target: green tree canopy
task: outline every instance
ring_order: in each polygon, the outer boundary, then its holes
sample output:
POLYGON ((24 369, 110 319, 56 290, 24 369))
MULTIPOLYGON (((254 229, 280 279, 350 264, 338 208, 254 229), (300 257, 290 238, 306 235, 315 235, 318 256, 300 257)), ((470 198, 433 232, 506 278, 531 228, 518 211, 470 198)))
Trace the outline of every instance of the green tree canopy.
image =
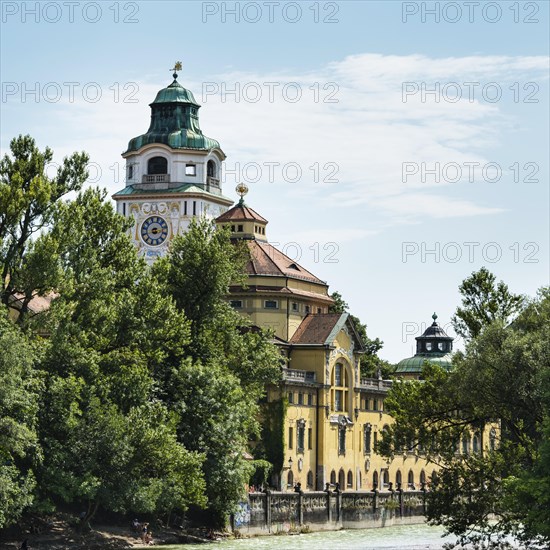
POLYGON ((542 288, 537 297, 527 302, 513 323, 507 326, 501 318, 491 321, 468 343, 464 354, 456 353, 451 373, 430 364, 423 369, 423 381, 396 382, 385 402, 385 407, 395 420, 379 447, 385 455, 392 456, 404 441, 414 442, 417 449, 425 453, 428 460, 440 466, 437 485, 432 487, 428 497, 428 519, 441 524, 464 541, 493 540, 497 549, 502 542, 502 535, 511 534, 532 544, 536 542, 548 543, 548 493, 543 488, 547 486, 548 450, 546 438, 550 413, 548 398, 550 391, 550 291, 542 288), (462 438, 477 435, 484 450, 466 455, 459 453, 462 438), (496 443, 493 450, 487 434, 492 427, 496 443))
POLYGON ((38 354, 34 343, 6 318, 6 309, 2 308, 0 319, 0 529, 18 520, 23 510, 32 503, 35 486, 34 470, 41 460, 41 454, 36 427, 38 414, 37 397, 41 389, 41 379, 35 371, 35 364, 38 354))
POLYGON ((496 283, 496 276, 483 267, 478 271, 473 273, 459 286, 459 291, 462 296, 462 307, 458 307, 452 319, 453 326, 457 334, 466 339, 472 339, 479 335, 483 328, 496 320, 500 320, 505 323, 510 321, 513 316, 521 309, 523 298, 519 295, 515 295, 510 292, 507 285, 503 282, 496 283))
POLYGON ((47 172, 48 166, 53 160, 53 153, 48 147, 41 153, 31 136, 20 136, 10 142, 11 156, 6 154, 0 162, 0 265, 2 284, 0 291, 1 302, 7 306, 12 306, 16 295, 20 302, 17 307, 20 313, 18 319, 24 321, 29 303, 35 295, 44 295, 54 289, 58 282, 58 272, 51 264, 57 260, 50 254, 46 239, 42 239, 38 246, 32 239, 49 226, 55 210, 61 199, 71 192, 80 190, 87 177, 86 165, 89 157, 84 153, 76 153, 65 159, 58 168, 55 177, 50 177, 47 172))

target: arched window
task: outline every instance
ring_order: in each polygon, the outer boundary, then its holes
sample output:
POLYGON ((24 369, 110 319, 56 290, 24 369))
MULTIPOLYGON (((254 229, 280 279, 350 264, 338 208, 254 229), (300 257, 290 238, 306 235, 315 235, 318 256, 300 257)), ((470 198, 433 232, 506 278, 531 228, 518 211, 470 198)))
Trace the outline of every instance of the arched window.
POLYGON ((388 487, 390 482, 389 472, 388 469, 385 469, 383 473, 383 487, 388 487))
POLYGON ((469 454, 470 450, 470 438, 469 434, 464 434, 462 438, 462 453, 465 454, 469 454))
POLYGON ((396 487, 398 490, 401 486, 402 482, 402 475, 400 470, 397 470, 396 475, 396 487))
POLYGON ((490 450, 493 451, 496 449, 496 440, 497 434, 495 428, 491 428, 489 436, 489 440, 490 450))
POLYGON ((309 488, 313 488, 313 474, 311 470, 309 470, 307 476, 307 487, 309 488))
POLYGON ((330 476, 330 484, 334 486, 336 483, 336 474, 334 470, 332 470, 330 476))
POLYGON ((371 442, 372 426, 370 423, 366 423, 364 427, 364 453, 366 454, 371 452, 371 442))
POLYGON ((431 483, 432 485, 436 485, 438 482, 438 475, 436 471, 434 470, 431 475, 431 483))
POLYGON ((375 471, 373 474, 373 489, 378 489, 378 472, 375 471))
POLYGON ((478 453, 479 451, 479 435, 477 434, 476 433, 473 437, 473 451, 474 453, 478 453))
POLYGON ((353 475, 351 470, 349 470, 347 476, 347 487, 349 488, 353 488, 353 475))
POLYGON ((358 472, 357 487, 359 489, 361 489, 362 485, 362 476, 361 471, 358 472))
POLYGON ((207 176, 210 177, 216 178, 216 165, 214 161, 213 160, 209 160, 207 164, 207 176))
POLYGON ((345 473, 343 469, 342 468, 339 472, 338 477, 338 481, 340 489, 340 490, 344 490, 345 488, 345 481, 346 481, 345 477, 345 473))
POLYGON ((148 175, 163 174, 168 174, 167 167, 167 159, 163 157, 158 156, 151 158, 148 162, 148 175))
POLYGON ((412 470, 409 470, 408 477, 408 488, 413 490, 415 489, 414 482, 414 474, 412 470))
POLYGON ((426 475, 424 470, 422 470, 420 474, 420 482, 421 484, 425 484, 426 482, 426 475))
POLYGON ((294 486, 294 476, 292 471, 291 470, 288 472, 287 481, 287 487, 291 488, 292 487, 294 486))

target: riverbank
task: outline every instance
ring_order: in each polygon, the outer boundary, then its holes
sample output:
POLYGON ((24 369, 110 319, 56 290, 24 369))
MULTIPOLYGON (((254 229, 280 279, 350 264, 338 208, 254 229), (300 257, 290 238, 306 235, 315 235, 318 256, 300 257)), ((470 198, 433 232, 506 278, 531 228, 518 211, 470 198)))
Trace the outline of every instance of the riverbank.
MULTIPOLYGON (((129 526, 107 525, 98 524, 89 532, 81 533, 71 525, 70 521, 58 516, 43 532, 34 534, 15 530, 11 530, 5 534, 0 534, 0 550, 18 550, 23 540, 27 539, 29 550, 121 550, 137 548, 151 548, 151 546, 145 546, 138 534, 132 532, 129 526)), ((179 545, 185 543, 205 543, 222 538, 223 533, 215 533, 213 539, 208 539, 206 531, 200 531, 188 533, 175 529, 155 529, 153 533, 153 546, 179 545)))

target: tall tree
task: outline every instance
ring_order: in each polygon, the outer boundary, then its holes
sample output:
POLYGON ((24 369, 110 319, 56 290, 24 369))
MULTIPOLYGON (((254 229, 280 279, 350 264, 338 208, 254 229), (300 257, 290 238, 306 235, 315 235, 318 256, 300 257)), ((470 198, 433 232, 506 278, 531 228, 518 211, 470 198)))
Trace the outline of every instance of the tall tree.
POLYGON ((144 262, 139 259, 127 233, 128 221, 116 213, 105 199, 105 192, 95 189, 88 189, 69 202, 58 207, 52 219, 53 226, 49 234, 56 246, 56 259, 63 273, 57 298, 42 322, 49 335, 42 364, 45 375, 46 390, 41 399, 40 433, 44 454, 44 462, 38 473, 42 501, 87 504, 86 522, 100 509, 117 512, 168 513, 174 507, 184 510, 191 505, 205 505, 204 480, 201 470, 203 455, 186 449, 177 439, 178 416, 162 400, 163 394, 159 387, 164 376, 165 363, 181 358, 181 350, 189 340, 189 324, 166 293, 148 274, 144 262))
POLYGON ((425 453, 428 460, 440 466, 437 484, 432 486, 428 496, 428 519, 445 527, 460 538, 460 542, 488 542, 501 549, 504 536, 510 534, 526 542, 527 546, 549 543, 550 534, 546 528, 548 498, 545 488, 544 474, 548 471, 546 433, 550 411, 548 405, 550 370, 550 290, 542 289, 537 297, 527 303, 512 324, 508 325, 501 319, 494 320, 467 344, 466 351, 455 355, 451 373, 430 364, 423 369, 423 381, 396 382, 385 402, 386 409, 396 420, 384 436, 379 450, 390 457, 404 441, 415 441, 418 450, 425 453), (483 446, 482 452, 462 454, 461 438, 476 435, 483 446), (487 434, 491 426, 496 428, 493 433, 494 449, 487 434))
POLYGON ((189 342, 184 348, 190 359, 173 365, 164 390, 171 405, 180 414, 179 437, 186 447, 206 455, 203 467, 208 501, 208 522, 223 526, 242 493, 251 473, 251 466, 245 459, 249 439, 258 433, 258 403, 265 391, 266 384, 276 382, 280 377, 281 354, 270 341, 270 334, 253 330, 248 321, 232 309, 227 300, 230 284, 242 284, 245 280, 246 249, 230 241, 228 230, 216 228, 208 219, 191 223, 187 234, 174 238, 169 256, 156 262, 152 269, 160 285, 166 288, 179 308, 189 320, 191 327, 189 342))
POLYGON ((51 291, 57 283, 56 270, 52 270, 50 261, 55 261, 44 248, 45 240, 37 247, 33 242, 33 238, 51 223, 54 211, 60 200, 69 193, 80 189, 87 177, 86 165, 89 157, 84 153, 75 153, 62 161, 54 177, 48 176, 47 169, 53 158, 53 152, 47 147, 42 153, 37 147, 33 138, 21 135, 10 142, 11 156, 7 155, 0 161, 0 266, 1 274, 0 301, 7 306, 13 306, 15 297, 20 301, 16 306, 20 313, 18 318, 21 323, 25 320, 28 306, 34 295, 43 295, 51 291))
POLYGON ((41 379, 35 369, 35 363, 38 353, 33 342, 6 318, 7 309, 1 306, 0 319, 0 529, 18 520, 23 510, 34 501, 35 480, 34 471, 41 459, 41 454, 36 427, 38 414, 37 397, 41 388, 41 379))
POLYGON ((484 267, 473 273, 459 286, 459 291, 462 296, 462 307, 458 307, 452 320, 456 333, 466 339, 472 339, 479 335, 484 327, 497 319, 507 323, 521 308, 523 300, 522 296, 512 294, 505 283, 501 281, 497 284, 495 275, 484 267))

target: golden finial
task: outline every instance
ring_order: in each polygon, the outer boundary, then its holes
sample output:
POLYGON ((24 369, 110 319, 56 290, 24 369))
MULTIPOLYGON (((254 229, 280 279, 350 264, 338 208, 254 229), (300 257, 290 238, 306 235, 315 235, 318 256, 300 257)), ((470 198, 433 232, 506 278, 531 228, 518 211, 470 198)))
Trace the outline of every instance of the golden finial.
POLYGON ((239 183, 236 187, 235 189, 237 193, 241 198, 240 199, 239 204, 244 204, 244 196, 248 193, 248 189, 247 185, 243 183, 239 183))

